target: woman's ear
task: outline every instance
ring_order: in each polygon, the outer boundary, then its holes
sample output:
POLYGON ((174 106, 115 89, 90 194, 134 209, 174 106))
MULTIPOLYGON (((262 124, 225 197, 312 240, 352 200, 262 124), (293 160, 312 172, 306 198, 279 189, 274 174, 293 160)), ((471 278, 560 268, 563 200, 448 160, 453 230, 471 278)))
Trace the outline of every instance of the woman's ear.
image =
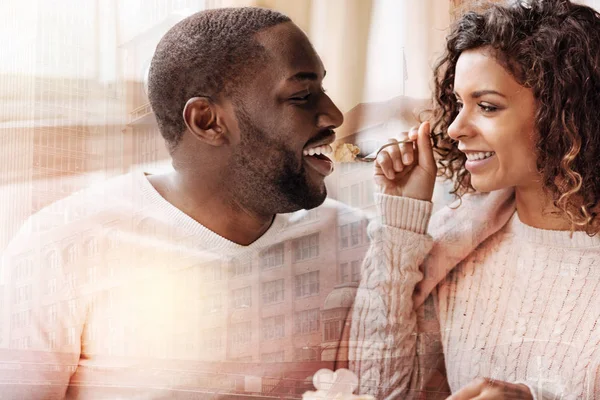
POLYGON ((196 138, 210 145, 219 146, 228 143, 227 129, 223 122, 223 118, 219 118, 218 114, 219 110, 213 102, 207 97, 195 97, 188 100, 183 111, 183 117, 188 130, 196 138))

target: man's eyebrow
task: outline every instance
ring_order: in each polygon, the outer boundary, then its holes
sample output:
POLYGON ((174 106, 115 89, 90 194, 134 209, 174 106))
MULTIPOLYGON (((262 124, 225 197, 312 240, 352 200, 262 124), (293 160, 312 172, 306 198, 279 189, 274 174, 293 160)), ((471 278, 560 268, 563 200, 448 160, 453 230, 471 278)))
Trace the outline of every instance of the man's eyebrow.
MULTIPOLYGON (((485 95, 491 94, 500 96, 504 98, 506 98, 507 97, 503 94, 497 91, 493 90, 480 90, 471 93, 471 98, 477 99, 485 95)), ((453 93, 456 97, 460 98, 460 96, 455 90, 453 93)))
MULTIPOLYGON (((304 80, 315 81, 319 79, 319 78, 317 74, 313 72, 299 72, 289 78, 288 79, 288 80, 295 81, 306 81, 304 80)), ((325 77, 326 73, 326 71, 324 71, 323 77, 325 77)))

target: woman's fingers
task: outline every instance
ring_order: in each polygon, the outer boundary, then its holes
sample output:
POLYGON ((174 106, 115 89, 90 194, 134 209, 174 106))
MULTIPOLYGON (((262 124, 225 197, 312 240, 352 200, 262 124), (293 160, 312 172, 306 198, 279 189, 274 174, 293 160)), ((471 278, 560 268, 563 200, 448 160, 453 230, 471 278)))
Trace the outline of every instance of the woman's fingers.
POLYGON ((408 165, 412 164, 415 158, 414 155, 414 147, 413 143, 409 141, 410 139, 408 132, 401 132, 399 136, 400 141, 405 143, 400 143, 400 147, 402 155, 402 161, 404 165, 408 165))
POLYGON ((398 145, 398 141, 392 138, 388 140, 388 143, 393 143, 397 145, 389 146, 383 149, 380 153, 386 153, 391 157, 393 167, 395 172, 400 172, 403 170, 403 166, 401 157, 402 157, 400 149, 398 145))
POLYGON ((411 142, 407 142, 409 138, 408 132, 404 132, 399 135, 399 139, 392 138, 388 140, 388 143, 392 143, 395 145, 388 146, 381 150, 378 155, 376 162, 381 166, 386 168, 391 166, 395 172, 400 172, 404 170, 405 166, 411 165, 413 162, 415 157, 413 143, 411 142))
POLYGON ((379 153, 375 162, 375 179, 382 193, 397 196, 404 196, 421 200, 431 201, 437 172, 430 135, 430 125, 426 121, 417 128, 399 134, 397 140, 390 140, 390 145, 383 148, 379 153))
POLYGON ((380 152, 377 157, 376 162, 376 167, 380 169, 387 179, 394 180, 396 171, 394 167, 394 161, 390 155, 389 151, 384 151, 392 147, 398 148, 395 146, 389 146, 389 147, 380 152))
POLYGON ((417 139, 416 143, 419 150, 418 159, 418 163, 425 171, 431 172, 435 175, 437 168, 434 156, 433 151, 431 140, 431 134, 430 123, 427 121, 422 123, 419 127, 416 140, 417 139))

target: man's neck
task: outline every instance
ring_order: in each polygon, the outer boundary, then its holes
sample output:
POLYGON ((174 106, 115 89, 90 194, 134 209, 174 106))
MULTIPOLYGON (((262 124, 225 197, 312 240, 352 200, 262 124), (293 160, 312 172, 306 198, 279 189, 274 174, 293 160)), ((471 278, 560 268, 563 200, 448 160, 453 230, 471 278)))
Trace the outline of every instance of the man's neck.
POLYGON ((176 171, 168 174, 156 175, 149 175, 148 180, 163 198, 177 208, 207 228, 219 235, 235 243, 242 245, 249 245, 262 236, 270 228, 275 215, 263 216, 253 214, 236 203, 223 189, 223 185, 209 180, 199 180, 192 182, 186 179, 176 171))

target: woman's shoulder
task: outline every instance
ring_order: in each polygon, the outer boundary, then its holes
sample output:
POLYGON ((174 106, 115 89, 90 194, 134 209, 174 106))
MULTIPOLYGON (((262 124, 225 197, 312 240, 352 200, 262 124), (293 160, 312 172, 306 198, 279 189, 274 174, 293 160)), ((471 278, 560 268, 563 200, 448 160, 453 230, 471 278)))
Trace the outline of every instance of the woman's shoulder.
POLYGON ((515 211, 514 189, 510 188, 486 193, 471 193, 463 195, 461 198, 437 211, 432 217, 429 227, 429 232, 434 238, 455 232, 460 232, 464 231, 466 233, 483 230, 496 232, 506 224, 515 211))

